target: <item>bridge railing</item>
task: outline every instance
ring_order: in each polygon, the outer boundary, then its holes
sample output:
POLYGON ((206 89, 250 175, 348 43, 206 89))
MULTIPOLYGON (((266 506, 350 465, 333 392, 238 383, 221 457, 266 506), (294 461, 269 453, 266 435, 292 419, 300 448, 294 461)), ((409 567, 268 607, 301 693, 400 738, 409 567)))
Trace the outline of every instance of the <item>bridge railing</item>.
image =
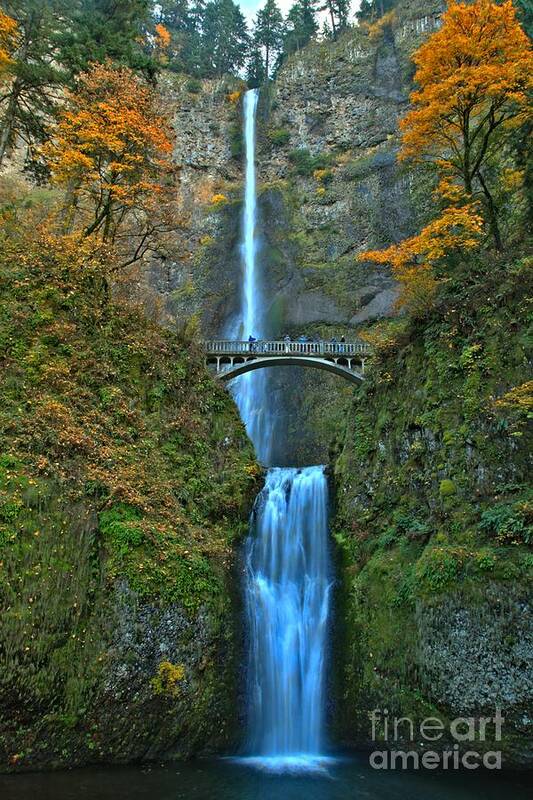
POLYGON ((313 342, 306 342, 279 340, 260 340, 253 342, 245 340, 208 340, 203 343, 203 347, 206 354, 219 356, 244 354, 283 355, 297 354, 302 355, 327 356, 345 356, 366 355, 370 353, 371 347, 363 342, 329 342, 325 341, 313 342))

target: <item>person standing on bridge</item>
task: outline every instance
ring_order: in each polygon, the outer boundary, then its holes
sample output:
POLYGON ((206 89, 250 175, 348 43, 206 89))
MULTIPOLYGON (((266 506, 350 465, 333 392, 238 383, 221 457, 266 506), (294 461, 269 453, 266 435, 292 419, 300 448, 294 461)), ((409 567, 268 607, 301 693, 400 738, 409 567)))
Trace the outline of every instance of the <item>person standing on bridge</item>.
POLYGON ((256 348, 255 349, 255 344, 257 340, 256 338, 251 335, 248 338, 250 352, 254 352, 256 348))

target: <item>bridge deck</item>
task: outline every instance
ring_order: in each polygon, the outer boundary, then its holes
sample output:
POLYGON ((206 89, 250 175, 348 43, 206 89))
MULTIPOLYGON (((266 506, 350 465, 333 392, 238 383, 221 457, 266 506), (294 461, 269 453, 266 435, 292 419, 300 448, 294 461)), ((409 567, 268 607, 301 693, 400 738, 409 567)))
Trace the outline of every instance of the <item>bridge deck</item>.
POLYGON ((294 366, 313 367, 325 370, 341 376, 352 382, 362 382, 366 356, 370 354, 370 347, 362 342, 349 343, 345 342, 306 342, 282 340, 239 341, 229 340, 211 340, 203 343, 207 363, 215 365, 217 377, 224 381, 231 380, 235 377, 260 368, 284 366, 294 366))
POLYGON ((362 342, 331 342, 326 341, 312 342, 287 341, 283 340, 261 340, 253 342, 238 340, 210 340, 203 343, 205 354, 220 357, 255 356, 284 357, 291 355, 301 355, 320 358, 329 357, 337 358, 342 357, 363 357, 370 354, 370 346, 362 342))

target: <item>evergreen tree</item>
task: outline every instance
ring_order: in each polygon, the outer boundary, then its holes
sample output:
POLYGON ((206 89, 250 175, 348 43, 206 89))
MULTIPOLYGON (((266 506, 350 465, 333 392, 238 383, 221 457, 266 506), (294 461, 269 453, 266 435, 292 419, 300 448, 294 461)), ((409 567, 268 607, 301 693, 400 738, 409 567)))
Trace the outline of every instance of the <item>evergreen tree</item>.
POLYGON ((515 0, 518 11, 518 18, 522 26, 530 38, 533 38, 533 0, 515 0))
POLYGON ((188 0, 160 0, 155 4, 154 13, 156 20, 162 24, 170 31, 176 32, 181 31, 187 31, 188 29, 191 12, 188 0))
POLYGON ((7 13, 17 22, 18 46, 13 54, 10 69, 13 79, 0 98, 0 166, 9 149, 19 137, 27 144, 30 156, 34 143, 43 140, 45 125, 55 111, 55 89, 66 81, 66 75, 57 62, 57 32, 63 24, 68 12, 69 0, 15 0, 3 3, 7 13))
POLYGON ((331 37, 336 40, 339 34, 348 27, 348 22, 351 0, 327 0, 320 10, 328 12, 331 27, 327 26, 326 30, 329 29, 331 33, 331 37))
POLYGON ((213 0, 206 5, 203 23, 202 36, 203 73, 206 77, 219 76, 240 70, 245 65, 249 44, 249 37, 245 19, 238 5, 231 0, 213 0))
POLYGON ((180 43, 178 63, 179 68, 189 74, 200 77, 204 74, 203 70, 205 62, 204 51, 204 42, 202 34, 206 9, 205 0, 195 0, 189 7, 188 13, 186 19, 186 26, 180 38, 180 43))
POLYGON ((385 14, 390 11, 398 5, 399 0, 362 0, 360 7, 356 14, 357 18, 359 22, 374 22, 385 14))
POLYGON ((317 0, 297 0, 289 11, 286 20, 286 31, 283 44, 283 58, 300 49, 306 45, 316 34, 318 30, 318 26, 316 18, 317 10, 317 0))
POLYGON ((150 0, 78 0, 70 4, 73 8, 72 23, 61 37, 61 60, 73 76, 87 70, 92 63, 101 63, 109 59, 143 73, 149 78, 153 78, 156 72, 156 65, 142 44, 143 35, 146 31, 145 26, 149 19, 150 0))
POLYGON ((284 24, 282 15, 274 0, 266 0, 265 6, 257 12, 254 34, 254 44, 262 49, 264 54, 264 66, 265 80, 269 80, 271 76, 271 70, 276 57, 280 51, 283 43, 284 24))
POLYGON ((187 0, 162 0, 154 6, 154 21, 164 25, 171 35, 171 43, 167 53, 168 57, 168 68, 174 71, 188 73, 194 75, 200 73, 201 53, 202 47, 201 42, 203 19, 205 12, 205 3, 201 0, 195 3, 191 3, 187 0))
POLYGON ((249 58, 247 66, 246 78, 249 88, 257 88, 261 86, 265 83, 266 76, 265 69, 265 65, 262 52, 261 47, 254 41, 251 47, 249 58))

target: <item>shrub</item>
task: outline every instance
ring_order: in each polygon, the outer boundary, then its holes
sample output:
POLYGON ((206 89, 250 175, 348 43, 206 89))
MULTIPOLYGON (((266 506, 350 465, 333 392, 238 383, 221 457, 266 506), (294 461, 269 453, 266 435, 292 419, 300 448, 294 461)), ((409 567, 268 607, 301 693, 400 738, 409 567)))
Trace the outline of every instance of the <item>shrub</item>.
POLYGON ((415 569, 416 585, 418 590, 423 593, 432 593, 446 590, 458 580, 467 552, 462 548, 439 547, 427 548, 417 563, 415 569))
POLYGON ((313 171, 313 177, 319 182, 323 184, 327 184, 331 182, 333 178, 333 173, 331 169, 320 168, 313 171))
POLYGON ((290 132, 285 129, 280 128, 278 129, 274 129, 269 132, 269 139, 272 145, 276 147, 280 147, 285 145, 289 142, 290 138, 290 132))
POLYGON ((230 130, 230 146, 231 154, 233 158, 238 158, 242 155, 243 149, 243 142, 242 133, 240 125, 235 124, 230 130))
POLYGON ((299 148, 290 152, 288 158, 294 166, 295 172, 299 175, 309 177, 317 170, 323 169, 329 165, 330 157, 325 154, 320 154, 313 156, 307 148, 299 148))
POLYGON ((501 543, 518 543, 523 542, 527 544, 533 543, 532 526, 532 508, 530 503, 524 502, 518 502, 513 504, 503 503, 496 504, 482 513, 479 528, 481 532, 495 537, 501 543))
POLYGON ((191 78, 186 82, 185 87, 186 91, 192 94, 197 94, 201 92, 202 88, 202 83, 200 79, 195 78, 191 78))
POLYGON ((99 518, 99 523, 100 529, 103 534, 108 540, 113 549, 121 556, 127 555, 131 548, 139 546, 144 541, 144 534, 140 525, 141 516, 137 509, 124 504, 117 504, 111 508, 100 513, 99 518))
POLYGON ((448 479, 443 479, 440 483, 439 492, 441 497, 444 498, 450 497, 456 494, 456 485, 452 480, 448 479))
POLYGON ((167 660, 159 664, 157 675, 150 681, 155 694, 165 695, 175 697, 180 693, 181 689, 179 684, 185 678, 185 667, 180 664, 173 664, 167 660))

